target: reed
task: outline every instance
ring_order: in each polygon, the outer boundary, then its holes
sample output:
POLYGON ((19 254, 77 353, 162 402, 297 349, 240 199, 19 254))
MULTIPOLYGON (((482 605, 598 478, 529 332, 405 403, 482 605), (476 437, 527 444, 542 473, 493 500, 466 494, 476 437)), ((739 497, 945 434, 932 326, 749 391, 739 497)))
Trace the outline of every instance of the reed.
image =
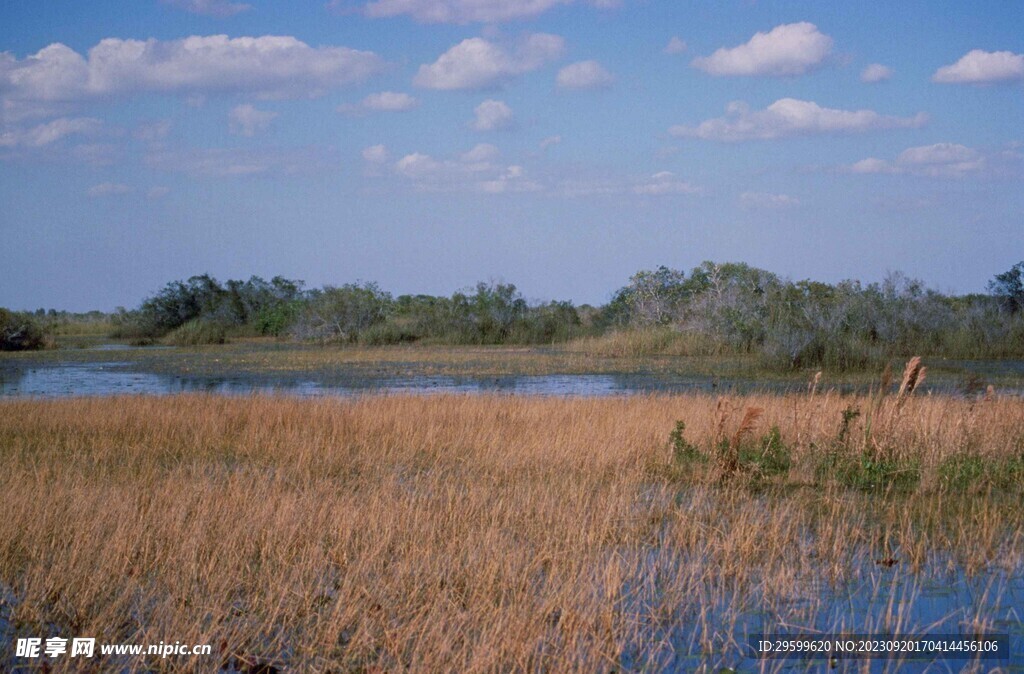
MULTIPOLYGON (((232 398, 200 395, 0 401, 0 588, 7 596, 9 635, 92 635, 115 643, 168 641, 215 644, 214 660, 128 662, 126 669, 207 671, 229 661, 244 669, 271 666, 296 671, 369 672, 612 671, 735 665, 751 611, 766 615, 771 625, 804 624, 830 616, 827 593, 864 585, 879 587, 879 611, 840 617, 846 629, 921 628, 888 599, 932 573, 982 574, 995 568, 1018 574, 1024 566, 1024 517, 1018 505, 1024 478, 1024 403, 998 395, 976 400, 912 396, 876 401, 825 390, 811 394, 723 399, 700 395, 585 399, 553 399, 498 396, 392 396, 349 399, 232 398), (884 447, 898 466, 914 461, 919 479, 909 491, 845 479, 841 470, 821 471, 824 461, 860 463, 874 447, 884 447), (736 461, 724 482, 715 462, 689 461, 667 442, 673 427, 699 452, 711 453, 724 438, 736 461), (954 488, 946 477, 962 456, 996 468, 954 488), (789 468, 775 473, 760 469, 767 435, 787 452, 789 468), (841 442, 838 437, 844 410, 861 409, 841 442)), ((54 671, 71 668, 66 659, 53 662, 54 671)))

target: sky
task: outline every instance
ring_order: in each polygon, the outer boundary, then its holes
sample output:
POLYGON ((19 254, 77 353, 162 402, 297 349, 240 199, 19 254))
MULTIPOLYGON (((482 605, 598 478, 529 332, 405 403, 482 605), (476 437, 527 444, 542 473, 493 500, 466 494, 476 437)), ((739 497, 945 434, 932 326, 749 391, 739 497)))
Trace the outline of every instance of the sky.
POLYGON ((513 282, 528 299, 603 303, 637 271, 663 265, 687 271, 705 260, 746 262, 792 279, 877 281, 898 270, 946 293, 984 292, 988 280, 1024 258, 1024 6, 1014 0, 872 2, 620 0, 141 0, 5 0, 0 6, 0 307, 82 310, 134 307, 169 281, 204 273, 223 279, 283 275, 315 287, 371 280, 392 293, 448 294, 481 281, 513 282))

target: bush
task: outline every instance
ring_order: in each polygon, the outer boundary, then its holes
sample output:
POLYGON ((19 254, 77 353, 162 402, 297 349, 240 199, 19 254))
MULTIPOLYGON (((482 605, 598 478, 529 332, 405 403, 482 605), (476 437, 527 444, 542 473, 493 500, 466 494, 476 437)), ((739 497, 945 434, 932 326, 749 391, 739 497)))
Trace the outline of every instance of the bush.
POLYGON ((827 454, 818 468, 818 476, 820 480, 834 479, 842 485, 863 491, 892 491, 902 493, 913 491, 919 485, 921 474, 920 461, 913 459, 881 458, 872 456, 867 453, 857 456, 846 453, 833 452, 827 454))
POLYGON ((384 322, 392 311, 394 302, 390 294, 382 290, 374 283, 349 284, 339 287, 325 286, 323 290, 313 291, 301 311, 291 330, 292 334, 299 339, 325 342, 346 343, 356 343, 363 332, 384 322))
POLYGON ((781 432, 778 426, 773 426, 761 439, 757 446, 740 450, 740 465, 744 468, 754 470, 758 475, 768 476, 786 473, 789 469, 791 464, 791 455, 789 447, 782 441, 781 432))
POLYGON ((226 330, 224 326, 213 322, 197 319, 188 322, 173 331, 165 337, 164 342, 169 345, 178 346, 192 346, 218 344, 224 344, 226 340, 226 330))
POLYGON ((669 437, 669 441, 673 451, 673 459, 678 464, 683 464, 695 461, 706 462, 707 458, 699 449, 698 447, 686 440, 684 435, 686 426, 685 422, 677 419, 675 426, 669 437))
POLYGON ((37 323, 29 316, 25 314, 12 312, 0 307, 0 350, 5 351, 32 350, 43 348, 46 344, 46 339, 43 331, 37 323))
POLYGON ((295 322, 298 315, 301 303, 298 299, 288 302, 284 302, 264 307, 257 312, 255 320, 255 328, 260 334, 278 337, 285 335, 295 322))
POLYGON ((359 343, 370 346, 377 346, 412 343, 420 339, 420 335, 410 326, 406 325, 407 321, 390 319, 385 322, 376 324, 361 332, 359 336, 359 343))

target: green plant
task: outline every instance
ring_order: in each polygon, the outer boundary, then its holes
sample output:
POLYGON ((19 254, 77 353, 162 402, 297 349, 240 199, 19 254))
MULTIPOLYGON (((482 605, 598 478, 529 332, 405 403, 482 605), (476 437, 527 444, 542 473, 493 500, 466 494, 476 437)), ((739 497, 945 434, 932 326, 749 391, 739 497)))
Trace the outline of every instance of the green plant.
POLYGON ((675 427, 669 436, 669 441, 673 451, 673 459, 678 465, 695 461, 705 462, 707 458, 697 447, 685 439, 684 435, 686 426, 685 422, 678 420, 675 423, 675 427))
POLYGON ((199 319, 195 319, 188 322, 173 331, 164 339, 165 343, 176 346, 191 346, 217 344, 224 344, 226 340, 226 330, 223 325, 199 319))
POLYGON ((940 483, 943 487, 961 490, 969 487, 984 478, 988 468, 981 457, 968 454, 959 454, 947 458, 939 465, 938 472, 940 483))
POLYGON ((866 453, 855 455, 831 451, 818 466, 817 475, 821 481, 832 479, 844 486, 862 491, 892 491, 904 493, 913 491, 920 482, 920 463, 917 459, 878 458, 866 453))
POLYGON ((32 350, 43 348, 46 344, 46 339, 43 331, 36 321, 26 314, 16 313, 0 308, 0 351, 32 350))
POLYGON ((746 469, 754 469, 758 474, 766 476, 782 474, 789 470, 791 463, 791 455, 789 447, 783 442, 780 429, 777 425, 773 425, 754 447, 740 451, 740 466, 746 469))
POLYGON ((842 413, 842 419, 838 436, 838 442, 843 443, 846 441, 851 423, 858 418, 861 414, 860 410, 852 405, 849 405, 842 413))

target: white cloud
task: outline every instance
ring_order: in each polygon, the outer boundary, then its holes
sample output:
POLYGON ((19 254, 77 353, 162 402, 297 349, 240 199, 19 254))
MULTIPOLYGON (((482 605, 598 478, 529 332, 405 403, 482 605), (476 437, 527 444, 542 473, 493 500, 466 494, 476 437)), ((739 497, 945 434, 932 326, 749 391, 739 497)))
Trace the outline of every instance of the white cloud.
POLYGON ((904 128, 916 128, 924 125, 928 118, 924 112, 911 117, 885 116, 871 110, 852 111, 820 107, 816 102, 787 98, 776 101, 763 110, 751 111, 745 103, 735 102, 727 106, 727 116, 707 120, 694 127, 678 125, 669 129, 670 135, 693 137, 710 140, 733 142, 755 139, 773 139, 793 136, 835 133, 852 133, 883 129, 904 128))
POLYGON ((106 182, 93 186, 87 190, 87 196, 94 198, 126 194, 133 191, 131 187, 125 184, 119 183, 106 182))
POLYGON ((538 192, 544 189, 542 185, 526 178, 525 171, 520 165, 510 165, 497 177, 491 180, 480 181, 476 186, 481 192, 492 194, 498 194, 514 192, 538 192))
POLYGON ((691 65, 712 75, 721 76, 790 76, 804 74, 822 63, 831 51, 832 38, 820 32, 814 24, 807 22, 779 25, 767 33, 758 32, 745 44, 732 48, 719 48, 711 56, 694 58, 691 65))
POLYGON ((868 158, 859 161, 850 166, 850 172, 861 174, 882 173, 892 173, 894 171, 889 162, 876 158, 868 158))
POLYGON ((438 173, 445 166, 428 155, 419 153, 413 153, 404 156, 395 163, 395 170, 400 174, 413 179, 424 178, 438 173))
POLYGON ((556 79, 557 86, 562 89, 573 89, 577 90, 607 88, 613 83, 615 78, 596 61, 588 60, 571 64, 562 68, 558 73, 556 79))
POLYGON ((418 99, 406 93, 385 91, 367 95, 359 104, 343 104, 337 108, 338 112, 354 115, 358 115, 373 112, 395 112, 411 110, 419 105, 418 99))
POLYGON ((792 208, 800 205, 800 200, 787 194, 778 194, 763 192, 745 192, 741 194, 739 199, 741 207, 753 210, 774 210, 792 208))
POLYGON ((672 55, 682 53, 688 50, 688 45, 681 39, 677 36, 673 36, 664 48, 663 53, 672 55))
POLYGON ((228 0, 163 0, 164 3, 183 9, 192 13, 222 18, 229 17, 249 10, 252 8, 250 4, 231 2, 228 0))
POLYGON ((279 115, 275 112, 260 110, 249 104, 235 106, 229 113, 229 130, 231 134, 251 137, 267 129, 272 121, 279 115))
POLYGON ((539 144, 540 150, 544 150, 551 146, 559 144, 562 142, 562 135, 555 135, 544 138, 539 144))
POLYGON ((940 143, 927 146, 912 147, 903 151, 892 161, 870 158, 859 161, 848 167, 849 172, 860 174, 905 174, 921 176, 955 178, 986 170, 988 162, 985 156, 979 151, 960 144, 948 143, 940 143))
POLYGON ((977 49, 967 53, 954 64, 941 67, 933 74, 932 81, 939 83, 972 84, 986 84, 1011 82, 1024 80, 1024 54, 1016 54, 1009 51, 989 52, 977 49))
POLYGON ((410 181, 415 190, 431 192, 447 192, 464 191, 494 194, 500 193, 538 191, 544 189, 541 185, 527 178, 525 169, 518 165, 505 165, 499 162, 500 152, 495 146, 488 144, 480 144, 453 159, 437 159, 422 153, 407 154, 394 163, 393 168, 395 174, 410 181))
POLYGON ((385 145, 381 144, 377 144, 364 149, 361 154, 364 160, 373 164, 382 164, 388 161, 389 157, 388 151, 385 145))
POLYGON ((146 155, 146 164, 155 169, 182 173, 201 178, 214 177, 218 178, 269 175, 294 175, 316 171, 322 171, 336 165, 336 160, 328 160, 323 156, 324 150, 320 148, 288 148, 259 147, 255 148, 194 148, 155 150, 146 155))
POLYGON ((564 50, 564 39, 555 35, 538 33, 531 34, 511 49, 482 38, 469 38, 452 47, 438 58, 434 63, 421 65, 414 79, 414 84, 420 87, 442 90, 473 89, 493 88, 521 74, 535 70, 549 62, 560 58, 564 50))
POLYGON ((312 47, 293 37, 275 36, 229 38, 223 34, 205 37, 195 36, 173 41, 105 39, 90 49, 86 58, 65 45, 57 43, 19 61, 9 53, 0 53, 0 90, 4 105, 27 101, 74 101, 95 97, 153 92, 198 95, 209 93, 243 93, 269 98, 314 97, 338 86, 360 81, 381 70, 384 63, 375 54, 341 47, 312 47))
POLYGON ((12 128, 5 128, 0 131, 0 147, 14 147, 18 146, 36 148, 46 146, 72 135, 91 135, 97 132, 103 124, 99 120, 92 118, 60 118, 26 129, 12 128))
POLYGON ((865 83, 876 83, 888 80, 892 77, 893 72, 892 69, 881 64, 874 63, 865 67, 860 76, 860 80, 865 83))
POLYGON ((676 195, 683 194, 699 194, 704 190, 685 181, 678 180, 673 172, 664 171, 655 174, 645 181, 632 187, 633 193, 646 196, 676 195))
POLYGON ((478 166, 484 163, 496 160, 500 155, 500 151, 496 146, 486 143, 480 143, 468 151, 463 153, 459 157, 460 161, 468 165, 474 165, 478 166))
MULTIPOLYGON (((572 4, 574 0, 374 0, 363 6, 363 11, 367 16, 379 18, 407 15, 422 23, 451 23, 462 24, 474 22, 493 23, 535 17, 557 6, 572 4)), ((589 4, 602 8, 613 7, 619 4, 619 0, 590 0, 589 4)), ((350 4, 349 0, 332 0, 328 6, 335 9, 342 9, 350 4)))
POLYGON ((512 126, 514 122, 514 115, 512 109, 504 102, 492 99, 488 99, 479 104, 474 110, 475 117, 471 125, 475 131, 489 131, 506 129, 512 126))

